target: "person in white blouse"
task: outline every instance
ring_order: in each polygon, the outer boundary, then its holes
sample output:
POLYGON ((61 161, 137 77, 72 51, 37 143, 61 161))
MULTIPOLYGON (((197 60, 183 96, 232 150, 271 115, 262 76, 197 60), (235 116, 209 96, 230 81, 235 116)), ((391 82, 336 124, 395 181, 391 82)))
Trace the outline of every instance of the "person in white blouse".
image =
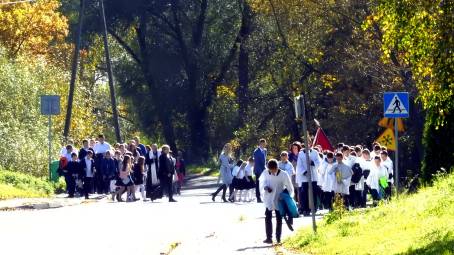
POLYGON ((326 161, 323 162, 320 167, 320 175, 323 180, 322 184, 323 198, 323 204, 325 209, 327 209, 332 210, 332 206, 334 195, 334 184, 336 181, 336 179, 334 171, 331 171, 335 165, 333 152, 328 152, 326 156, 326 161))
POLYGON ((362 156, 360 161, 359 162, 361 167, 363 171, 363 175, 360 182, 363 186, 363 190, 361 198, 360 207, 365 208, 366 206, 367 198, 367 194, 369 191, 369 187, 366 183, 366 180, 370 173, 372 166, 373 161, 372 160, 370 156, 370 152, 367 148, 362 151, 362 156))
POLYGON ((251 157, 249 157, 248 162, 244 170, 245 170, 246 186, 246 200, 247 202, 251 202, 252 200, 252 195, 256 185, 254 180, 252 176, 253 176, 254 159, 251 157))
POLYGON ((376 203, 380 200, 379 189, 380 191, 379 182, 379 178, 387 176, 387 172, 385 167, 381 164, 381 160, 379 156, 375 156, 374 161, 372 165, 370 174, 369 175, 366 180, 366 184, 369 186, 372 197, 374 201, 374 205, 378 204, 376 203))
POLYGON ((232 183, 233 192, 229 198, 230 201, 238 201, 238 202, 242 201, 243 190, 246 190, 245 183, 246 185, 245 174, 245 168, 247 163, 240 159, 237 163, 233 168, 232 170, 232 174, 233 178, 232 183))
POLYGON ((276 217, 276 240, 279 244, 281 240, 282 224, 282 217, 279 212, 278 207, 278 201, 280 195, 286 188, 290 196, 293 196, 293 186, 291 180, 289 176, 286 172, 279 169, 277 160, 272 159, 267 162, 267 169, 264 170, 259 179, 259 187, 262 192, 263 200, 265 207, 265 222, 266 238, 263 243, 272 244, 272 234, 273 230, 272 223, 272 213, 274 210, 276 217))
MULTIPOLYGON (((302 213, 306 216, 310 214, 308 191, 309 184, 308 186, 309 179, 308 179, 306 158, 304 146, 301 146, 304 148, 299 152, 298 156, 296 174, 296 182, 299 188, 299 193, 300 191, 299 197, 300 199, 299 204, 299 208, 302 213)), ((317 183, 317 170, 320 164, 320 159, 319 154, 316 150, 310 149, 309 152, 310 168, 311 174, 311 178, 313 189, 313 194, 314 202, 317 195, 317 190, 318 192, 317 183)))
POLYGON ((386 168, 388 176, 388 186, 389 187, 385 188, 385 199, 391 199, 391 196, 392 186, 394 182, 393 175, 393 162, 389 157, 388 153, 386 150, 382 150, 380 154, 381 159, 382 161, 382 165, 386 168))

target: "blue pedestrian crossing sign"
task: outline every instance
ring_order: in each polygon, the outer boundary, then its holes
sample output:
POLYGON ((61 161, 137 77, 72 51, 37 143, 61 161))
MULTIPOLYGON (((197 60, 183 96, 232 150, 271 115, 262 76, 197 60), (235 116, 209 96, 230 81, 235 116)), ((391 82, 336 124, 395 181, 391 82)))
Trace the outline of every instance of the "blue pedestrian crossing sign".
POLYGON ((385 92, 384 95, 384 117, 393 118, 408 118, 409 116, 409 97, 408 92, 385 92))

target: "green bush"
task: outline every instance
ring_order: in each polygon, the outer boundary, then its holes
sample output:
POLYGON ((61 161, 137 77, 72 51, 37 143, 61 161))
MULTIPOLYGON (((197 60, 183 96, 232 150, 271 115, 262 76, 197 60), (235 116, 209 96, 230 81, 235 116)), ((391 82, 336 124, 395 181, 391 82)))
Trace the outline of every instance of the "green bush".
POLYGON ((60 177, 56 183, 54 183, 54 189, 56 194, 65 193, 66 191, 66 181, 65 183, 64 177, 60 177))
POLYGON ((54 194, 55 188, 53 184, 44 179, 21 173, 9 171, 0 168, 0 199, 18 198, 33 197, 48 197, 54 194))

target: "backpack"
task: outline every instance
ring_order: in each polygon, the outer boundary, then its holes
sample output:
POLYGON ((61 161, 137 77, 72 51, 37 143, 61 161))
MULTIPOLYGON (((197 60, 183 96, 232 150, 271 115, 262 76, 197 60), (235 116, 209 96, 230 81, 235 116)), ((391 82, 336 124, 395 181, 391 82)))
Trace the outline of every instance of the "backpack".
POLYGON ((360 180, 363 174, 362 168, 360 167, 359 163, 354 163, 352 167, 353 174, 351 178, 351 182, 354 183, 358 183, 360 180))

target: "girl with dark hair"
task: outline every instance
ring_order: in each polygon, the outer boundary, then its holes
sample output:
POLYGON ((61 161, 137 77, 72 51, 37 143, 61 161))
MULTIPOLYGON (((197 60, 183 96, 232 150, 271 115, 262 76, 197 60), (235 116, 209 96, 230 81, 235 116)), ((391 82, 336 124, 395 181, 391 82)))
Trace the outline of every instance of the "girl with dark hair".
POLYGON ((138 162, 134 164, 133 169, 133 177, 135 186, 135 190, 139 190, 141 194, 143 202, 144 201, 146 201, 144 181, 145 175, 145 157, 143 156, 139 156, 137 161, 138 162))
POLYGON ((129 155, 125 155, 123 159, 123 164, 119 173, 119 180, 116 185, 121 187, 120 188, 117 192, 117 201, 122 202, 121 194, 126 190, 127 192, 127 201, 131 201, 135 199, 134 192, 134 183, 131 176, 132 169, 131 168, 132 163, 131 156, 129 155))

